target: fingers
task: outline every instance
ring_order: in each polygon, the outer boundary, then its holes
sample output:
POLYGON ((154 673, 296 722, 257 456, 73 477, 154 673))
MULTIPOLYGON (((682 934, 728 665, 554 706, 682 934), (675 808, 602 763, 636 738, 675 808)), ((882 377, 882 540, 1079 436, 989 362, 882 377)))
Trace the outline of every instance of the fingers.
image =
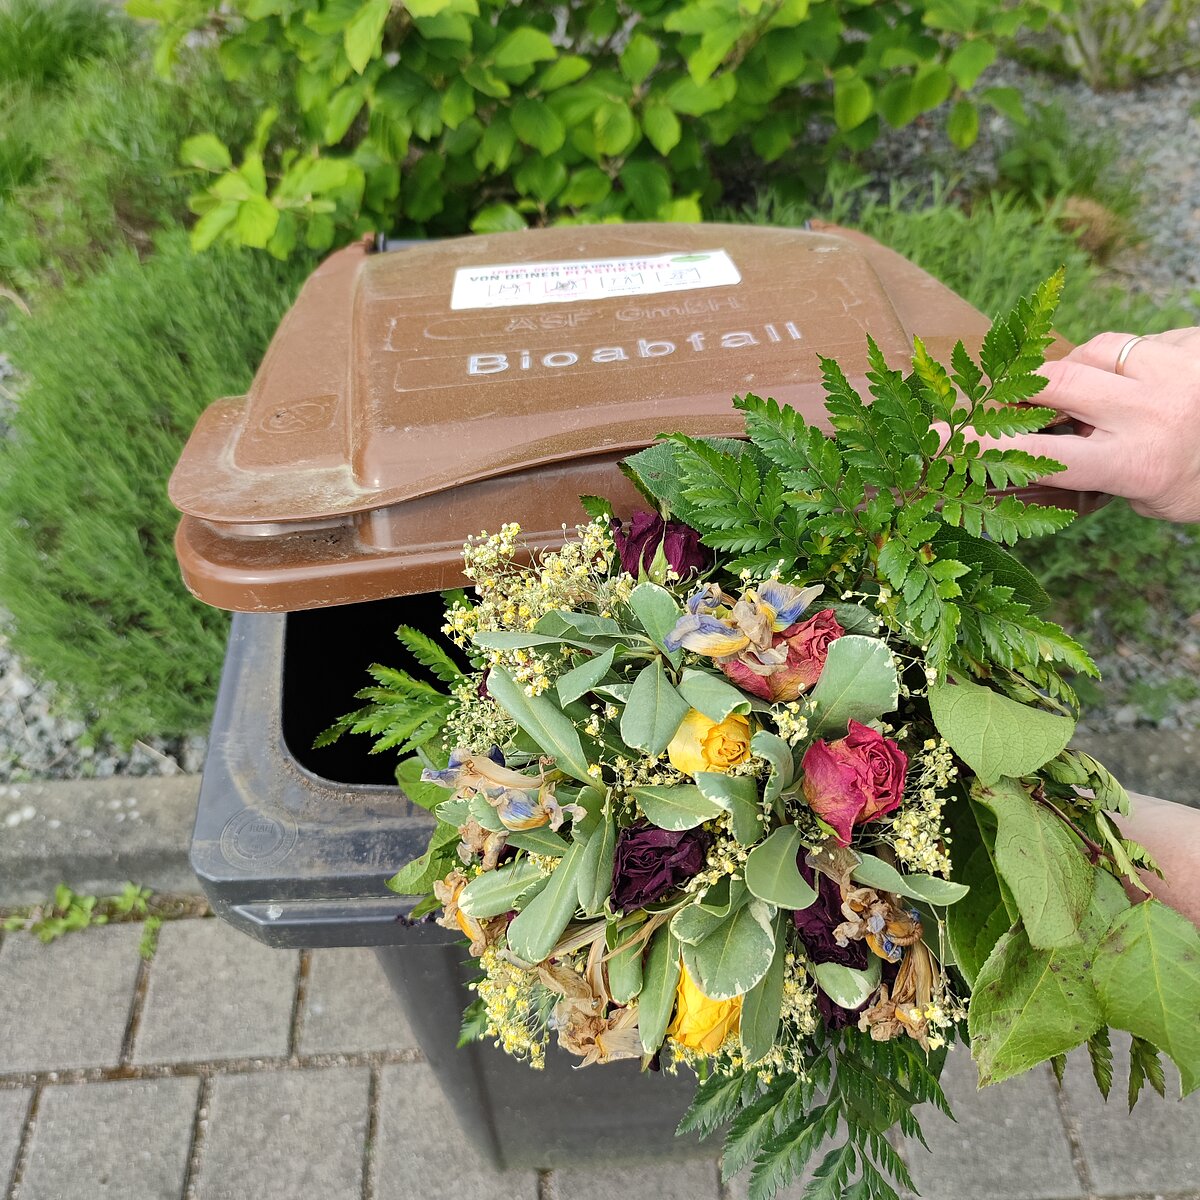
POLYGON ((983 449, 1020 450, 1036 456, 1047 457, 1064 465, 1065 470, 1043 477, 1040 482, 1047 485, 1075 491, 1109 491, 1112 480, 1112 465, 1114 460, 1109 438, 1100 430, 1088 437, 1035 433, 1021 434, 998 438, 982 437, 977 439, 983 449))
POLYGON ((1139 381, 1115 374, 1074 358, 1069 358, 1045 363, 1039 370, 1049 381, 1045 389, 1032 399, 1031 403, 1056 409, 1098 428, 1106 428, 1113 417, 1136 408, 1142 385, 1139 381))
POLYGON ((1158 335, 1146 336, 1129 350, 1122 366, 1122 376, 1116 376, 1116 362, 1122 351, 1136 335, 1117 332, 1102 333, 1072 350, 1061 362, 1075 362, 1118 377, 1150 383, 1173 383, 1183 374, 1200 374, 1200 345, 1195 337, 1197 330, 1170 331, 1179 338, 1158 335))

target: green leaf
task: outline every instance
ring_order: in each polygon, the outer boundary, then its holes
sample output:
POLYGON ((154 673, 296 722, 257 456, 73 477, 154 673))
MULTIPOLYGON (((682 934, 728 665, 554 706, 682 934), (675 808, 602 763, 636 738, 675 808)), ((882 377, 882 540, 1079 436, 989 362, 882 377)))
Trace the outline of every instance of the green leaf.
POLYGON ((988 810, 966 799, 951 802, 947 812, 952 830, 952 873, 958 881, 969 886, 970 890, 963 900, 949 909, 946 915, 947 932, 956 965, 971 986, 999 938, 1006 933, 1018 914, 1011 897, 1006 901, 994 859, 995 822, 988 810))
POLYGON ((459 896, 459 907, 468 915, 481 919, 495 917, 517 907, 517 900, 549 878, 528 860, 523 858, 513 863, 483 873, 470 881, 459 896))
POLYGON ((243 201, 239 206, 235 224, 236 232, 242 243, 253 248, 263 249, 274 233, 279 221, 279 210, 264 196, 254 195, 243 201))
POLYGON ((782 791, 792 784, 795 774, 795 764, 793 752, 789 744, 777 735, 761 729, 753 735, 751 741, 751 752, 771 764, 771 770, 764 792, 764 801, 769 806, 775 804, 782 791))
POLYGON ((580 781, 590 784, 592 779, 588 772, 588 763, 574 725, 546 696, 527 696, 523 688, 503 668, 493 668, 488 677, 489 694, 537 744, 546 754, 554 757, 557 767, 580 781))
POLYGON ((710 720, 720 723, 732 714, 748 714, 751 707, 748 697, 726 681, 724 677, 702 670, 689 668, 684 671, 678 690, 690 707, 699 711, 710 720))
POLYGON ((723 806, 705 797, 698 785, 649 785, 633 788, 633 794, 642 813, 656 827, 671 831, 680 831, 693 828, 720 815, 723 810, 723 806))
POLYGON ((578 877, 578 896, 580 907, 585 914, 590 916, 601 914, 612 889, 616 831, 616 825, 611 815, 601 814, 599 825, 586 840, 578 877))
POLYGON ((563 55, 542 70, 536 81, 536 88, 542 92, 554 91, 577 81, 589 73, 591 65, 585 57, 578 55, 563 55))
POLYGON ((947 120, 947 134, 954 145, 958 148, 964 150, 972 146, 978 137, 979 127, 979 114, 976 105, 969 100, 963 99, 956 103, 947 120))
POLYGON ((554 155, 565 143, 566 131, 561 119, 544 102, 524 97, 517 100, 510 113, 511 125, 517 136, 522 142, 534 148, 544 155, 554 155))
POLYGON ((644 1052, 649 1055, 657 1051, 663 1040, 674 1006, 680 974, 680 957, 678 944, 667 926, 663 926, 651 937, 643 969, 642 982, 638 1008, 638 1028, 644 1052))
POLYGON ((853 129, 862 124, 874 110, 874 96, 868 83, 860 77, 852 76, 846 78, 836 79, 834 86, 834 118, 839 130, 845 132, 853 129))
POLYGON ((798 868, 797 859, 801 844, 801 836, 798 827, 790 825, 778 828, 750 852, 745 865, 745 881, 750 891, 761 900, 785 909, 805 909, 817 899, 817 892, 805 881, 798 868))
POLYGON ((619 1004, 627 1004, 639 995, 643 986, 643 970, 642 955, 645 944, 639 940, 616 950, 606 963, 609 990, 614 1001, 619 1004))
POLYGON ((764 823, 762 809, 759 802, 757 781, 752 777, 713 772, 701 772, 695 776, 695 782, 706 798, 718 804, 730 814, 735 839, 743 845, 752 845, 762 836, 764 823))
POLYGON ((547 827, 542 827, 519 832, 508 832, 506 843, 518 849, 522 849, 548 857, 562 857, 568 847, 568 842, 547 827))
POLYGON ((550 37, 539 29, 527 26, 515 29, 499 42, 493 53, 492 60, 495 66, 502 68, 524 67, 539 61, 548 61, 557 58, 558 51, 550 37))
POLYGON ((873 955, 867 969, 863 970, 847 967, 832 962, 812 965, 811 970, 818 985, 834 1002, 847 1009, 857 1009, 874 993, 879 984, 880 976, 880 960, 873 955))
POLYGON ((787 949, 782 923, 785 919, 782 914, 776 917, 775 935, 776 945, 770 967, 759 982, 745 994, 740 1018, 739 1035, 745 1064, 750 1064, 762 1059, 773 1047, 780 1023, 784 983, 787 968, 785 960, 787 949))
POLYGON ((347 57, 354 71, 361 75, 368 63, 380 52, 384 25, 391 9, 391 0, 366 0, 344 30, 344 44, 347 57))
POLYGON ((476 233, 485 233, 519 231, 527 228, 526 220, 518 210, 508 203, 497 203, 483 208, 470 222, 470 229, 476 233))
POLYGON ((626 152, 636 140, 639 132, 636 119, 624 101, 607 101, 597 106, 593 114, 593 129, 596 148, 600 155, 614 157, 626 152))
POLYGON ((416 19, 437 16, 445 10, 451 8, 456 0, 403 0, 403 7, 416 19))
POLYGON ((994 43, 980 39, 964 41, 956 49, 946 64, 946 68, 953 77, 957 86, 964 91, 972 89, 981 73, 994 63, 997 56, 997 49, 994 43))
POLYGON ((735 911, 712 932, 695 945, 681 943, 681 952, 684 964, 704 994, 715 1000, 729 999, 744 994, 760 980, 770 967, 774 954, 773 910, 759 900, 753 900, 735 911))
POLYGON ((387 887, 392 891, 402 895, 422 895, 429 892, 436 881, 444 878, 454 866, 459 865, 456 847, 460 835, 456 825, 440 821, 432 835, 428 849, 421 856, 407 864, 392 877, 387 880, 387 887))
POLYGON ((507 937, 509 947, 518 957, 531 964, 540 963, 550 954, 575 913, 578 899, 578 875, 586 843, 574 842, 566 852, 558 866, 538 893, 508 926, 507 937))
POLYGON ((903 874, 881 859, 868 854, 861 854, 859 863, 852 872, 853 878, 867 886, 924 901, 929 904, 940 907, 952 905, 964 898, 969 893, 969 887, 960 883, 921 873, 903 874))
POLYGON ((627 745, 656 756, 666 749, 690 708, 669 681, 661 659, 656 658, 637 675, 621 717, 620 732, 627 745))
POLYGON ((1089 1039, 1104 1022, 1092 976, 1094 947, 1117 913, 1129 905, 1119 885, 1109 874, 1100 872, 1082 932, 1082 944, 1045 950, 1032 946, 1024 929, 1018 923, 998 941, 975 981, 969 1008, 969 1026, 973 1055, 979 1068, 981 1085, 1002 1081, 1058 1054, 1065 1053, 1089 1039))
POLYGON ((1184 1096, 1200 1086, 1200 931, 1184 917, 1154 899, 1133 906, 1115 919, 1097 948, 1093 976, 1106 1022, 1148 1041, 1166 1053, 1178 1066, 1184 1096))
POLYGON ((862 605, 844 602, 827 603, 822 601, 820 607, 832 610, 839 623, 847 633, 860 634, 870 636, 878 633, 882 622, 878 615, 862 605))
POLYGON ((976 781, 971 795, 990 809, 997 818, 995 853, 997 867, 1015 901, 1031 944, 1038 948, 1053 948, 1079 944, 1081 934, 1080 926, 1091 899, 1096 872, 1085 859, 1082 848, 1058 817, 1034 802, 1020 782, 1006 778, 989 788, 976 781))
POLYGON ((212 172, 220 172, 228 170, 232 167, 232 159, 226 146, 212 134, 200 134, 186 139, 180 147, 179 160, 186 165, 212 172))
POLYGON ((981 783, 989 786, 1005 776, 1016 778, 1030 774, 1058 755, 1067 745, 1075 731, 1075 722, 1070 718, 1035 709, 977 684, 962 680, 956 684, 938 683, 929 689, 930 710, 936 727, 952 748, 976 773, 981 783))
POLYGON ((635 87, 643 83, 659 62, 660 52, 657 42, 652 38, 641 32, 634 32, 619 56, 619 64, 622 75, 635 87))
POLYGON ((396 780, 404 794, 411 802, 428 811, 433 811, 446 799, 446 789, 439 784, 422 781, 421 776, 425 767, 425 761, 414 755, 399 762, 396 768, 396 780))
POLYGON ((815 737, 832 732, 840 736, 845 733, 850 719, 865 723, 896 710, 899 689, 897 673, 887 644, 876 639, 848 634, 830 643, 824 668, 809 697, 816 713, 811 725, 815 737))
POLYGON ((648 105, 642 115, 642 126, 647 138, 657 151, 664 156, 670 153, 679 142, 682 135, 682 126, 678 118, 672 110, 664 104, 648 105))
POLYGON ((653 583, 641 583, 634 588, 629 597, 629 603, 640 624, 656 647, 666 655, 673 665, 678 666, 682 654, 682 650, 668 651, 663 640, 674 628, 682 614, 676 599, 665 589, 653 583))
POLYGON ((588 659, 579 666, 563 674, 556 683, 556 689, 561 704, 565 706, 585 695, 607 675, 612 666, 616 647, 611 647, 604 653, 588 659))

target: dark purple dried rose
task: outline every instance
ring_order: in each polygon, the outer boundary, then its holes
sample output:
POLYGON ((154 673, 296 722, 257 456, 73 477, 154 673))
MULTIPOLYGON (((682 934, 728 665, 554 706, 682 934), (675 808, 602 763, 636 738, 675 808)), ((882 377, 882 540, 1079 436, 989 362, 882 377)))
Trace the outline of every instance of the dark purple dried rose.
POLYGON ((619 832, 614 855, 612 901, 613 909, 624 912, 655 902, 696 875, 703 867, 711 839, 706 832, 697 829, 677 832, 662 830, 644 821, 639 821, 619 832))
POLYGON ((852 940, 844 947, 838 945, 833 935, 834 929, 846 919, 841 908, 841 892, 836 882, 823 872, 817 872, 800 857, 798 864, 801 874, 810 885, 818 888, 818 898, 808 908, 795 911, 793 915, 795 926, 809 958, 815 964, 831 962, 857 969, 866 969, 869 959, 869 948, 864 940, 852 940))
POLYGON ((643 572, 650 573, 660 544, 667 566, 681 578, 689 574, 703 572, 711 563, 709 552, 702 546, 697 531, 679 521, 665 521, 660 514, 644 511, 637 511, 632 514, 628 533, 618 519, 613 520, 613 536, 623 570, 636 577, 643 572))

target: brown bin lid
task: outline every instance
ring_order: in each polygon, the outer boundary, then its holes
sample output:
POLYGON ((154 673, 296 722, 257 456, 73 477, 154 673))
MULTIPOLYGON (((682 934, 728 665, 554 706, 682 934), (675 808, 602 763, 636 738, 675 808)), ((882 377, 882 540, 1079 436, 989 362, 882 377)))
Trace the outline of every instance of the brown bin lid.
MULTIPOLYGON (((217 401, 203 414, 170 480, 170 497, 184 515, 175 542, 185 582, 199 598, 218 607, 247 611, 292 610, 435 590, 461 583, 459 551, 466 536, 515 519, 534 544, 553 545, 581 518, 580 494, 604 494, 627 513, 640 499, 616 467, 621 457, 673 429, 696 435, 737 435, 743 427, 730 397, 750 391, 791 404, 811 419, 825 422, 817 352, 838 358, 853 382, 863 383, 867 332, 892 362, 906 361, 917 333, 935 356, 947 356, 957 338, 976 349, 989 323, 983 315, 913 264, 860 234, 828 227, 815 231, 719 225, 645 225, 558 228, 454 239, 374 255, 361 243, 330 256, 311 277, 281 324, 247 396, 217 401)), ((1098 498, 1052 491, 1055 500, 1091 509, 1098 498)))

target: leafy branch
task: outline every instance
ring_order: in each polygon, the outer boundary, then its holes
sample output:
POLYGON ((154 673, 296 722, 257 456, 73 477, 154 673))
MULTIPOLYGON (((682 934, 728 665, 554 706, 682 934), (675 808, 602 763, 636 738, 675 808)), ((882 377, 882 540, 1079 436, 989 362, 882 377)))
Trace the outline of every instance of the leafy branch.
POLYGON ((926 649, 932 668, 1000 678, 1001 686, 1074 706, 1074 696, 1060 670, 1097 674, 1090 657, 1063 629, 1037 615, 1047 602, 1044 591, 1001 546, 1061 529, 1073 519, 1070 512, 1021 500, 1010 491, 1063 468, 1053 460, 1018 450, 983 449, 978 438, 1043 429, 1055 412, 1028 404, 1047 383, 1037 372, 1051 339, 1051 321, 1064 283, 1061 270, 990 327, 976 361, 959 341, 953 349, 949 368, 935 361, 917 337, 908 375, 888 366, 878 345, 868 337, 868 403, 832 358, 820 359, 831 435, 810 424, 795 410, 752 394, 733 400, 745 416, 749 447, 731 454, 726 445, 675 435, 668 439, 676 468, 670 486, 664 486, 660 446, 626 463, 648 493, 698 529, 712 549, 734 556, 730 571, 777 569, 797 579, 827 579, 837 587, 857 587, 865 574, 880 588, 878 605, 889 625, 926 649), (642 475, 638 465, 654 453, 656 470, 642 475))

